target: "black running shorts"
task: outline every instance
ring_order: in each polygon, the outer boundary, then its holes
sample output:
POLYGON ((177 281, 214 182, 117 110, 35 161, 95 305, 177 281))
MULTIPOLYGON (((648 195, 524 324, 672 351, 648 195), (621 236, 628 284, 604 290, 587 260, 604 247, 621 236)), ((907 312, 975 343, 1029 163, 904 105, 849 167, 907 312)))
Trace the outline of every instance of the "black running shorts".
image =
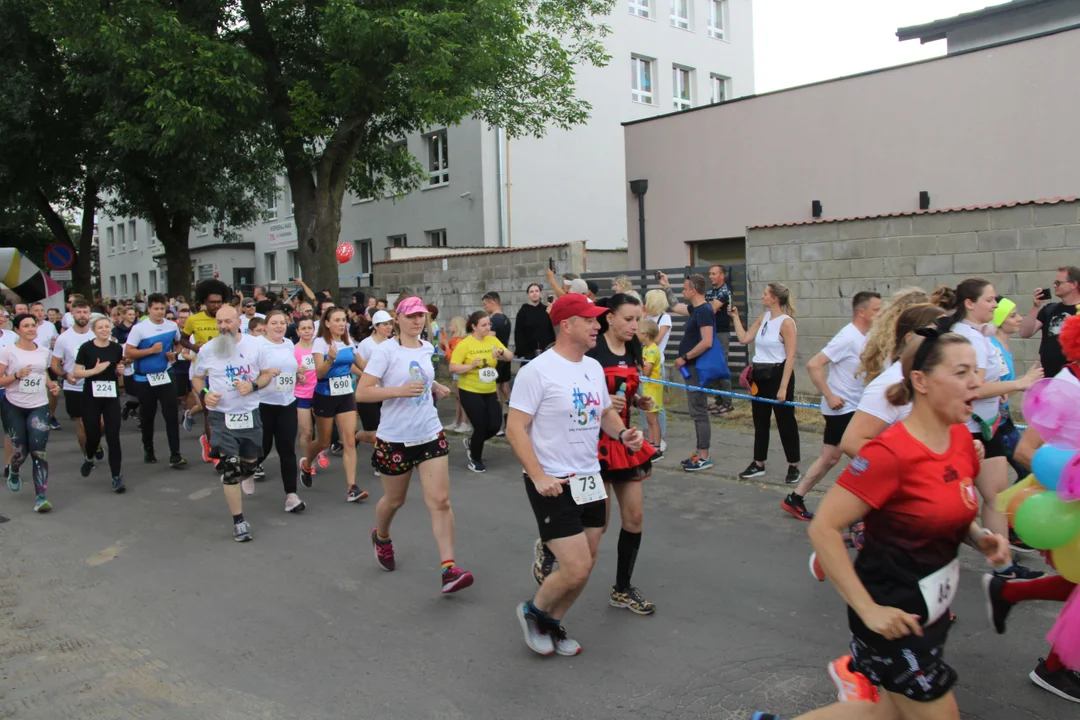
POLYGON ((932 702, 946 695, 958 679, 956 671, 943 661, 944 644, 927 648, 912 649, 897 647, 886 650, 876 649, 863 640, 853 635, 851 639, 852 669, 863 674, 874 684, 889 692, 901 695, 917 702, 932 702))
POLYGON ((352 412, 356 412, 356 401, 353 393, 335 396, 321 394, 317 392, 313 395, 312 402, 312 411, 316 417, 325 418, 333 418, 340 414, 352 412))
POLYGON ((537 522, 540 537, 543 542, 582 534, 585 528, 601 528, 605 525, 606 515, 605 501, 601 500, 583 505, 576 504, 568 488, 564 487, 563 491, 556 497, 541 496, 528 474, 523 474, 527 494, 537 522))
POLYGON ((81 419, 82 415, 83 401, 83 390, 72 391, 64 389, 63 393, 65 404, 65 408, 68 415, 71 419, 81 419))
POLYGON ((823 415, 825 423, 825 427, 823 435, 823 444, 828 446, 839 447, 844 433, 854 414, 854 412, 841 415, 823 415))

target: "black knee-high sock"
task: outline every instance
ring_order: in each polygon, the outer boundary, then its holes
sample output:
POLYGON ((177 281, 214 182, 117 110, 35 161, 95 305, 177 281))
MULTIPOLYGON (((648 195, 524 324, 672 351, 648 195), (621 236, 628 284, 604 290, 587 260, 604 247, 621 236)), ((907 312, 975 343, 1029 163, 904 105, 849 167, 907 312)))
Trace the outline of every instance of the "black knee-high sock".
POLYGON ((617 562, 616 589, 621 592, 626 590, 631 585, 631 578, 641 542, 642 533, 632 533, 622 528, 618 539, 617 562))

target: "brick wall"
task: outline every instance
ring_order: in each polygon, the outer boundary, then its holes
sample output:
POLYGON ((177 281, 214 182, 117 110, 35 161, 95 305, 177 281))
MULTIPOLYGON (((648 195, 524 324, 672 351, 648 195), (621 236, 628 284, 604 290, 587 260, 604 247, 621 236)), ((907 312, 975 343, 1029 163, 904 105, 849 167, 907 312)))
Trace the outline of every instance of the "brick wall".
MULTIPOLYGON (((814 393, 804 366, 851 317, 851 297, 860 290, 876 290, 886 298, 900 288, 915 285, 930 291, 941 284, 955 286, 966 277, 981 276, 992 282, 998 293, 1014 300, 1023 314, 1031 307, 1031 295, 1037 287, 1049 287, 1059 266, 1080 264, 1080 201, 977 210, 940 212, 866 220, 835 221, 789 226, 750 228, 747 233, 747 269, 751 314, 755 317, 763 311, 759 298, 765 283, 778 280, 790 288, 797 301, 798 347, 796 387, 799 393, 814 393)), ((1037 359, 1038 335, 1027 341, 1016 336, 1011 345, 1021 372, 1037 359)))

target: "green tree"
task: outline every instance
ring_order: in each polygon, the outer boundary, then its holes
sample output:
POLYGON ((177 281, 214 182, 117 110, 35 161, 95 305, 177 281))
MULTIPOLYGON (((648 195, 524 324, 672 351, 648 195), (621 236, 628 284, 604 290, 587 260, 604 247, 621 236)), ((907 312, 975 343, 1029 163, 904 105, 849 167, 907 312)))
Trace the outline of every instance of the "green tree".
POLYGON ((505 129, 509 136, 543 135, 549 127, 567 128, 587 121, 590 105, 574 95, 574 72, 579 63, 602 65, 608 60, 601 41, 608 29, 595 19, 610 13, 615 0, 225 0, 225 36, 241 42, 261 64, 262 99, 290 185, 299 240, 298 257, 308 284, 338 290, 337 264, 334 253, 340 230, 342 201, 347 188, 362 197, 406 192, 419 186, 421 167, 396 141, 407 134, 457 123, 472 116, 505 129))
POLYGON ((74 291, 89 295, 92 291, 91 250, 99 184, 96 174, 103 146, 94 127, 94 99, 73 91, 67 82, 67 69, 53 39, 38 28, 33 19, 40 7, 31 0, 1 0, 0 5, 0 45, 6 49, 0 55, 0 204, 3 208, 4 239, 20 238, 29 244, 44 229, 51 241, 69 245, 75 252, 72 284, 74 291), (80 225, 72 226, 70 220, 77 214, 83 215, 80 225))
POLYGON ((224 8, 212 2, 185 2, 181 0, 122 0, 114 3, 89 0, 52 0, 37 21, 54 38, 65 63, 67 85, 83 98, 95 98, 94 123, 107 140, 105 166, 100 176, 104 207, 112 214, 150 220, 165 252, 170 292, 191 295, 191 262, 188 241, 191 228, 210 224, 224 241, 238 239, 239 230, 260 219, 279 164, 259 107, 258 66, 242 47, 223 38, 224 8))

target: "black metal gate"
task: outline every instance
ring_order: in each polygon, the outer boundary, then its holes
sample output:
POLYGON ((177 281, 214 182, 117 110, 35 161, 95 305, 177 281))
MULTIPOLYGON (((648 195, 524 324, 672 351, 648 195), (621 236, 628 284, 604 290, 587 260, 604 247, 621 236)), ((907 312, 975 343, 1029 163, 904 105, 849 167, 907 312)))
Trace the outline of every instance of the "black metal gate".
MULTIPOLYGON (((708 277, 709 266, 685 266, 676 268, 657 268, 645 270, 631 270, 619 272, 600 272, 582 273, 581 277, 595 282, 600 288, 600 295, 610 294, 612 281, 618 275, 626 275, 642 298, 649 290, 661 288, 655 274, 659 271, 666 275, 673 290, 678 298, 685 279, 693 274, 701 274, 708 277)), ((731 288, 733 301, 738 308, 745 327, 748 316, 746 267, 743 263, 736 265, 725 265, 727 284, 731 288)), ((729 343, 728 356, 729 367, 733 376, 740 372, 748 362, 747 346, 739 344, 733 335, 729 343)), ((686 317, 671 312, 672 322, 671 339, 668 344, 666 354, 667 360, 673 360, 677 355, 677 349, 685 327, 686 317)))

